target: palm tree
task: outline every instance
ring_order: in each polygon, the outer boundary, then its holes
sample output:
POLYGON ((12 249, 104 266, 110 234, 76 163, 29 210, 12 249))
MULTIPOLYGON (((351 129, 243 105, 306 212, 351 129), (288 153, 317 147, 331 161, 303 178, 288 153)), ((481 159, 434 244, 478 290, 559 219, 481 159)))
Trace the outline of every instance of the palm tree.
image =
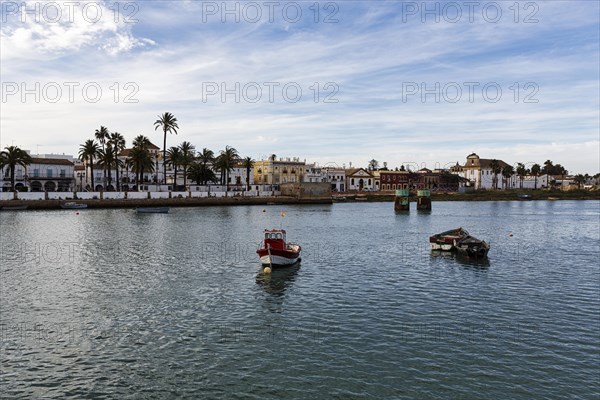
POLYGON ((173 167, 174 171, 174 177, 173 190, 177 192, 177 177, 178 167, 182 162, 182 150, 178 147, 170 147, 166 154, 166 157, 164 161, 165 165, 167 163, 173 167))
MULTIPOLYGON (((205 171, 207 170, 208 166, 208 164, 213 163, 215 160, 214 152, 213 151, 206 148, 203 148, 202 152, 198 154, 198 161, 202 164, 205 171)), ((203 183, 205 186, 207 183, 206 179, 203 183)))
POLYGON ((520 187, 522 190, 523 186, 523 182, 525 177, 528 173, 528 171, 523 163, 517 163, 517 167, 516 172, 520 179, 520 187))
POLYGON ((490 168, 492 172, 493 176, 493 188, 497 190, 498 182, 498 176, 497 175, 501 172, 501 168, 498 161, 496 159, 492 159, 490 163, 490 168))
POLYGON ((186 140, 180 144, 179 148, 181 151, 181 165, 183 170, 184 178, 184 187, 187 188, 187 176, 188 166, 194 161, 195 157, 195 146, 188 142, 186 140))
POLYGON ((514 169, 511 165, 507 165, 503 167, 501 172, 503 177, 503 189, 507 189, 509 181, 509 180, 514 174, 514 169))
POLYGON ((24 168, 25 168, 34 161, 29 154, 25 151, 15 146, 7 146, 4 151, 0 152, 0 169, 3 169, 4 167, 8 167, 10 172, 11 191, 15 192, 15 169, 18 164, 24 168))
POLYGON ((116 172, 116 181, 117 185, 116 187, 117 191, 120 191, 120 186, 119 169, 123 167, 124 163, 118 157, 121 151, 125 149, 125 145, 126 143, 124 137, 119 132, 115 132, 110 134, 110 138, 108 142, 112 148, 114 152, 114 160, 116 172))
POLYGON ((88 176, 91 180, 91 190, 94 190, 94 175, 93 173, 94 159, 98 157, 100 149, 97 143, 92 139, 88 139, 84 144, 80 145, 79 158, 82 162, 89 161, 90 170, 90 174, 88 176))
POLYGON ((159 119, 155 121, 154 125, 156 131, 161 126, 164 134, 163 149, 163 171, 164 177, 162 178, 166 181, 166 143, 167 133, 173 133, 177 134, 177 129, 179 129, 176 118, 170 112, 166 112, 162 115, 163 116, 159 115, 159 119))
POLYGON ((139 189, 139 183, 142 179, 144 171, 154 172, 154 164, 148 148, 150 141, 147 137, 140 135, 134 138, 133 147, 127 160, 127 164, 135 174, 136 184, 137 191, 139 189))
POLYGON ((531 173, 534 177, 534 189, 537 189, 537 178, 539 175, 541 171, 541 167, 540 165, 536 163, 531 168, 531 173))
POLYGON ((222 151, 219 156, 221 158, 220 163, 222 174, 224 174, 226 185, 226 190, 229 191, 229 172, 233 169, 235 165, 239 160, 239 155, 236 149, 227 145, 226 149, 222 151))
POLYGON ((205 184, 210 181, 215 181, 216 177, 213 171, 205 165, 201 163, 193 163, 189 168, 187 174, 188 178, 195 182, 199 185, 201 184, 205 184))
MULTIPOLYGON (((95 133, 95 137, 99 142, 101 144, 103 152, 105 149, 105 145, 107 141, 110 137, 110 134, 107 128, 101 125, 100 129, 96 129, 95 133)), ((103 174, 104 178, 103 186, 105 190, 107 174, 106 167, 104 167, 104 168, 103 174)))
POLYGON ((574 181, 578 184, 578 189, 581 189, 582 184, 584 184, 586 180, 586 178, 583 174, 579 174, 574 177, 574 181))
POLYGON ((250 171, 252 170, 254 163, 253 159, 250 157, 246 157, 245 159, 244 157, 242 164, 244 169, 245 168, 246 169, 246 173, 247 191, 250 191, 250 171))
POLYGON ((100 149, 98 155, 98 164, 102 166, 105 172, 108 171, 108 181, 107 179, 108 185, 104 186, 104 190, 108 190, 108 186, 112 183, 112 167, 115 162, 115 154, 110 144, 108 144, 105 149, 100 149))

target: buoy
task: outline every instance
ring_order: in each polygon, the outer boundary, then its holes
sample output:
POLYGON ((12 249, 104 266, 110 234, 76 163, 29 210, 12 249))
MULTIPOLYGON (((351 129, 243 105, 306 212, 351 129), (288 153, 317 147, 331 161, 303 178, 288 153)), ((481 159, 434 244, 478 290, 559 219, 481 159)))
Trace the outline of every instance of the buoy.
POLYGON ((272 271, 270 267, 265 267, 263 271, 264 273, 269 274, 272 272, 272 271))
POLYGON ((263 209, 262 212, 266 212, 266 209, 263 209))
POLYGON ((79 215, 79 212, 76 212, 76 215, 79 215))
POLYGON ((509 237, 513 237, 513 234, 511 233, 509 233, 509 237))

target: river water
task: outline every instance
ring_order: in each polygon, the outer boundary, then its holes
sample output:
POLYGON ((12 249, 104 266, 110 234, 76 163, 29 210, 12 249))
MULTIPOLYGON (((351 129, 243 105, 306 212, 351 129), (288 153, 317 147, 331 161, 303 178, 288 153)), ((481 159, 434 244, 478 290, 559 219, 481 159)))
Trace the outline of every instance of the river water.
POLYGON ((217 207, 172 209, 170 214, 137 215, 133 210, 74 210, 0 213, 1 236, 0 297, 0 388, 3 398, 144 398, 265 399, 318 398, 523 399, 598 398, 600 394, 600 203, 596 201, 517 201, 513 202, 434 202, 432 213, 394 213, 392 203, 354 203, 329 205, 217 207), (289 241, 300 243, 304 249, 301 266, 263 275, 255 252, 264 228, 287 228, 289 241), (430 234, 461 226, 492 245, 487 262, 478 262, 430 252, 427 241, 430 234))

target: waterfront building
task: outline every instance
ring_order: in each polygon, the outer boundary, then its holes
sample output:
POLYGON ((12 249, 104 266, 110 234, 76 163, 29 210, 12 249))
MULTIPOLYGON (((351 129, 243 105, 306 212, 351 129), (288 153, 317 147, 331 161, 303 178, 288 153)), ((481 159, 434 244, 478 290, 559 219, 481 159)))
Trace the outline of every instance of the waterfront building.
POLYGON ((346 183, 345 181, 346 173, 345 169, 335 166, 327 166, 322 169, 326 175, 327 181, 331 184, 332 192, 344 192, 346 189, 346 183))
POLYGON ((291 158, 281 158, 273 160, 269 159, 268 160, 254 161, 253 178, 255 185, 261 186, 264 190, 265 187, 277 189, 278 185, 282 183, 293 183, 302 182, 304 176, 306 172, 306 161, 302 161, 298 158, 291 158))
MULTIPOLYGON (((466 163, 460 168, 453 168, 455 174, 456 173, 469 181, 468 186, 474 187, 476 189, 492 189, 494 186, 494 179, 497 178, 497 188, 501 189, 503 186, 502 184, 503 178, 501 173, 494 174, 491 167, 493 159, 481 159, 475 152, 467 156, 466 163)), ((496 160, 500 169, 501 169, 508 165, 507 163, 501 160, 496 160)), ((515 187, 514 177, 508 181, 508 187, 515 187)))
POLYGON ((364 191, 362 190, 370 191, 374 190, 375 186, 375 180, 374 176, 371 172, 364 168, 355 168, 345 170, 346 184, 347 191, 364 191))
POLYGON ((393 191, 399 189, 421 189, 425 187, 425 175, 422 173, 416 173, 409 170, 402 169, 398 171, 380 171, 381 190, 388 191, 393 191))
MULTIPOLYGON (((75 190, 74 159, 72 155, 40 154, 29 154, 32 158, 31 164, 26 167, 19 165, 15 166, 15 189, 19 191, 31 191, 38 192, 47 191, 52 192, 56 191, 63 192, 75 190)), ((2 191, 10 191, 10 169, 5 167, 2 174, 2 191)))

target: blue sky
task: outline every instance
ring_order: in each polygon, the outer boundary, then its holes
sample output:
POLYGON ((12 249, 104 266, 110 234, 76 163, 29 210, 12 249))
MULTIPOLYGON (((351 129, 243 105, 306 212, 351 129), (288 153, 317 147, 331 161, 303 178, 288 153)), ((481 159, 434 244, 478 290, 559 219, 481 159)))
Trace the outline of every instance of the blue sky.
POLYGON ((101 125, 124 134, 129 144, 135 135, 144 134, 160 146, 163 138, 152 126, 158 115, 169 110, 179 119, 180 134, 168 137, 168 146, 186 141, 218 151, 228 145, 236 147, 241 155, 258 159, 271 155, 306 158, 311 163, 364 166, 373 158, 392 167, 411 162, 432 167, 462 162, 470 152, 508 162, 542 163, 548 158, 574 172, 600 172, 599 1, 482 2, 470 9, 469 2, 340 1, 336 2, 194 2, 190 1, 82 2, 72 9, 60 0, 61 15, 47 2, 27 1, 29 12, 22 16, 16 8, 22 3, 2 1, 1 70, 2 89, 0 146, 17 145, 35 152, 76 154, 79 146, 101 125), (222 88, 231 91, 223 99, 222 88), (87 84, 87 99, 81 90, 87 84))

